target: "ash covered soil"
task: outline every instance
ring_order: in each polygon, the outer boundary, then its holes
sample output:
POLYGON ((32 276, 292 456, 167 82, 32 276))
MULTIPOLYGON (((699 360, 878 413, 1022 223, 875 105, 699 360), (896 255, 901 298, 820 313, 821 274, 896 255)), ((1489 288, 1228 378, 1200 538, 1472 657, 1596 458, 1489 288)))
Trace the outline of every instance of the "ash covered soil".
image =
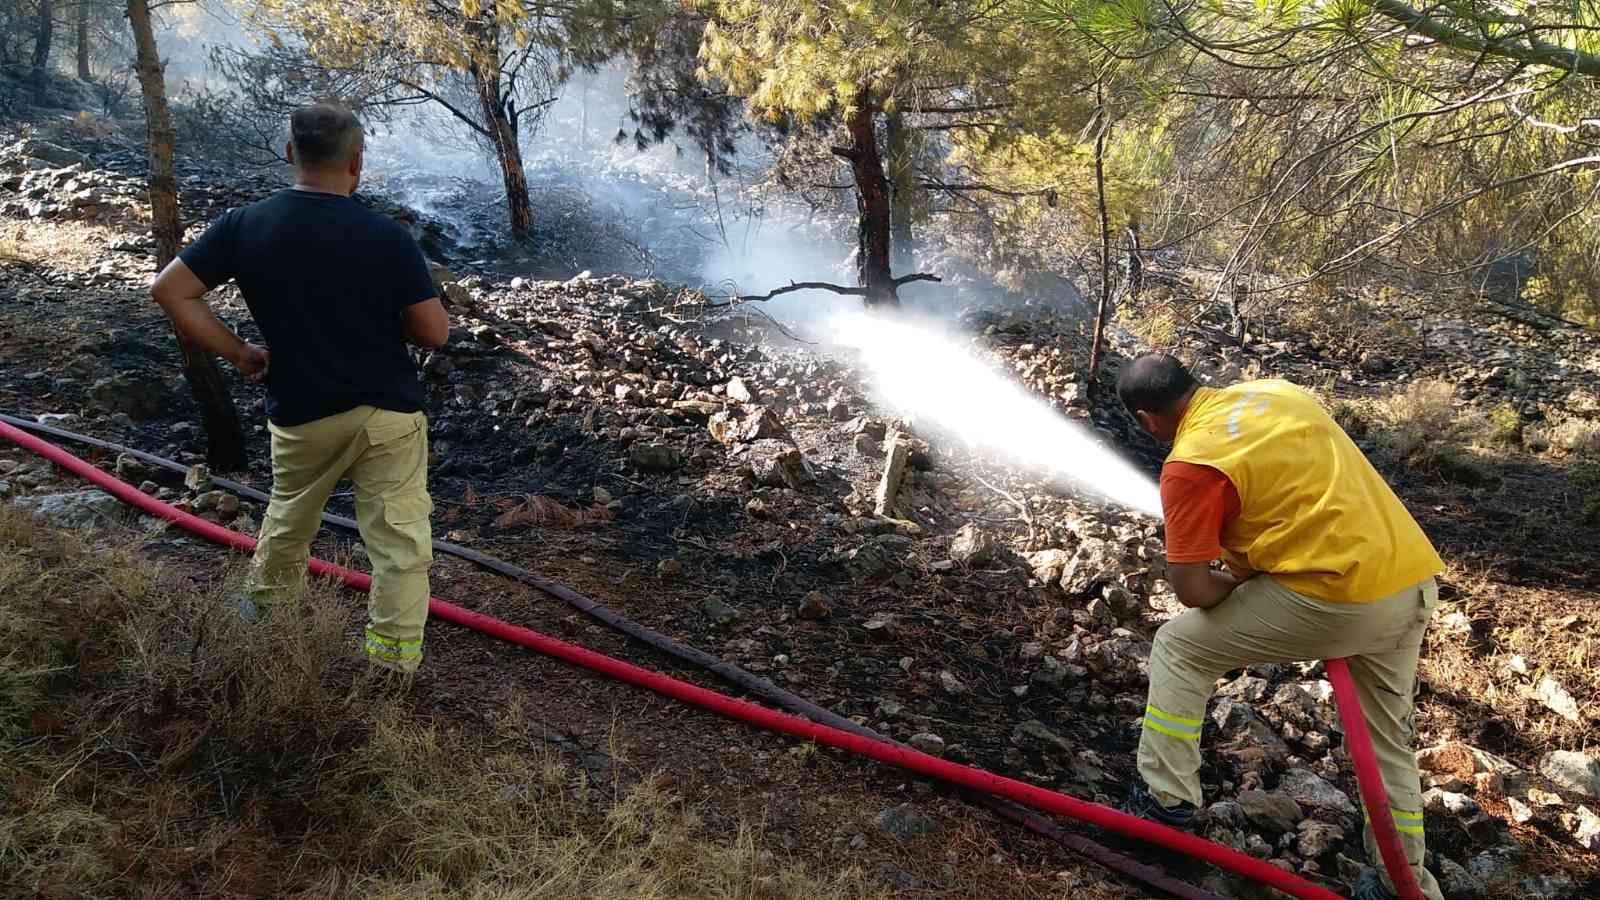
MULTIPOLYGON (((543 281, 437 272, 455 324, 447 347, 418 357, 428 388, 436 533, 569 585, 650 627, 709 651, 886 734, 941 755, 1101 802, 1117 802, 1130 782, 1152 631, 1180 609, 1150 565, 1163 549, 1158 522, 1099 504, 1062 484, 971 454, 960 441, 873 404, 870 379, 848 357, 799 345, 758 317, 715 318, 698 291, 616 275, 543 281), (896 432, 910 460, 884 515, 875 497, 896 432)), ((1600 625, 1593 517, 1575 461, 1519 449, 1471 470, 1395 467, 1387 472, 1452 565, 1422 667, 1418 720, 1432 861, 1451 897, 1579 897, 1600 894, 1600 767, 1591 745, 1600 701, 1591 673, 1600 625)), ((782 739, 637 692, 455 628, 429 627, 427 674, 406 700, 415 715, 486 730, 498 709, 520 707, 532 735, 611 783, 653 778, 703 805, 710 829, 759 820, 770 846, 824 867, 863 866, 887 891, 930 896, 1137 896, 1137 890, 902 773, 782 739)), ((205 445, 165 319, 143 294, 153 263, 136 184, 94 157, 26 141, 0 151, 0 224, 24 250, 0 259, 0 409, 185 461, 200 462, 205 445)), ((1363 860, 1355 785, 1320 664, 1251 667, 1221 684, 1206 725, 1202 834, 1344 890, 1363 860)), ((1350 346, 1279 323, 1241 348, 1196 342, 1187 349, 1212 381, 1279 375, 1347 399, 1375 396, 1428 376, 1454 381, 1461 413, 1502 404, 1595 417, 1600 354, 1593 336, 1465 313, 1430 317, 1430 333, 1384 347, 1350 346)), ((973 350, 1151 473, 1161 454, 1114 404, 1089 400, 1083 322, 1053 310, 1028 308, 961 313, 973 350)), ((628 641, 535 591, 440 555, 434 592, 463 605, 720 689, 724 686, 628 641)), ((0 496, 87 523, 107 514, 73 494, 83 487, 14 448, 0 448, 0 496)), ((104 453, 88 457, 164 498, 247 532, 261 512, 104 453)), ((185 221, 199 222, 272 186, 193 179, 184 185, 185 221)), ((270 484, 261 391, 228 373, 249 436, 250 484, 270 484)), ((172 531, 151 538, 148 553, 203 576, 221 553, 172 531)), ((255 334, 235 289, 220 289, 212 306, 247 338, 255 334)), ((316 552, 362 562, 359 543, 324 530, 316 552)), ((1245 895, 1247 886, 1173 861, 1223 895, 1245 895)), ((363 620, 352 602, 350 635, 363 620)))

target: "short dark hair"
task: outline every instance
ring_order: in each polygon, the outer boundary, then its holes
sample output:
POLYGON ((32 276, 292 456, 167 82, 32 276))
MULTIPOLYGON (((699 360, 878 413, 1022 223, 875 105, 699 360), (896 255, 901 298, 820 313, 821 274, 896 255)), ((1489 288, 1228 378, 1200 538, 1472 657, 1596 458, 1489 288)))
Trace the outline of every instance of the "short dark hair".
POLYGON ((1170 412, 1198 383, 1185 366, 1170 354, 1150 353, 1136 359, 1121 370, 1117 382, 1118 396, 1130 412, 1136 413, 1142 411, 1158 415, 1170 412))
POLYGON ((294 110, 290 116, 291 136, 297 164, 304 168, 315 169, 335 167, 347 163, 362 144, 362 126, 354 114, 346 107, 331 103, 319 103, 294 110))

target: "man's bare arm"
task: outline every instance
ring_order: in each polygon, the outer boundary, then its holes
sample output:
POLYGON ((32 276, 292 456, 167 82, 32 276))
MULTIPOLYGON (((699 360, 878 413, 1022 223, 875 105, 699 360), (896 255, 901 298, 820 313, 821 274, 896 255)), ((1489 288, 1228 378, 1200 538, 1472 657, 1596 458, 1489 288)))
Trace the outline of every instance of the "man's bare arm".
POLYGON ((1189 563, 1169 563, 1167 577, 1180 603, 1189 608, 1208 609, 1222 602, 1241 582, 1231 574, 1213 570, 1207 564, 1189 563))
POLYGON ((403 321, 407 340, 414 345, 427 348, 435 348, 443 346, 449 339, 449 320, 441 302, 436 296, 427 300, 405 307, 403 311, 403 321))
POLYGON ((151 287, 151 295, 172 320, 176 329, 188 341, 211 353, 226 359, 248 377, 260 382, 265 376, 269 357, 265 348, 247 343, 218 319, 203 299, 208 288, 180 258, 174 258, 157 277, 151 287))

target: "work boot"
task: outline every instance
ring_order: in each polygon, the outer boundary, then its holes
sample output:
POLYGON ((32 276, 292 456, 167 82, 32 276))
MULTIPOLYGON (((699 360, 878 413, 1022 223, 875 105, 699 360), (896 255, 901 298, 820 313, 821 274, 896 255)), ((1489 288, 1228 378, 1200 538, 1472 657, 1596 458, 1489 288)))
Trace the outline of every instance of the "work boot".
POLYGON ((1196 808, 1191 804, 1184 802, 1172 807, 1166 807, 1151 793, 1143 782, 1139 781, 1131 786, 1127 797, 1122 806, 1122 811, 1135 816, 1182 830, 1189 830, 1192 826, 1196 808))
POLYGON ((1385 887, 1378 871, 1374 868, 1365 868, 1354 885, 1351 895, 1351 900, 1398 900, 1398 896, 1385 887))

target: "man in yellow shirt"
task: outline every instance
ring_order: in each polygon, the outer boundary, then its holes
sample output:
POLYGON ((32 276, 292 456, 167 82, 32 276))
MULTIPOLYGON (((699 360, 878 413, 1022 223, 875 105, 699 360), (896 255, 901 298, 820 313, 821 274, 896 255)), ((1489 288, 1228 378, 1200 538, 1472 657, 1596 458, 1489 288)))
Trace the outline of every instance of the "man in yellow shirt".
MULTIPOLYGON (((1137 759, 1141 779, 1129 795, 1129 811, 1183 828, 1201 804, 1199 743, 1206 705, 1217 679, 1229 671, 1254 664, 1346 657, 1360 694, 1396 822, 1417 881, 1428 898, 1443 900, 1437 882, 1425 868, 1421 786, 1413 749, 1413 693, 1420 643, 1439 594, 1434 577, 1445 568, 1434 547, 1380 475, 1313 397, 1284 380, 1253 381, 1221 389, 1203 388, 1174 357, 1151 353, 1126 366, 1118 380, 1119 397, 1145 430, 1173 446, 1160 479, 1168 547, 1168 581, 1187 610, 1156 632, 1150 664, 1150 685, 1137 759), (1210 568, 1220 556, 1228 571, 1210 568)), ((1364 840, 1376 869, 1365 872, 1353 895, 1360 900, 1392 897, 1393 886, 1382 867, 1369 822, 1364 840)))

